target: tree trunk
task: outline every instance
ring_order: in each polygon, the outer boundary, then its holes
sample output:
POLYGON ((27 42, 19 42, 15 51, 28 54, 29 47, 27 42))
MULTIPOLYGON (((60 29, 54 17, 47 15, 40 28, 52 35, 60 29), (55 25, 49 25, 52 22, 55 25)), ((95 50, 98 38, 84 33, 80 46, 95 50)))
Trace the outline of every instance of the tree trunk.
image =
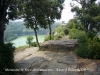
POLYGON ((4 34, 5 26, 5 22, 7 14, 7 10, 10 4, 10 2, 13 0, 6 1, 4 0, 0 2, 1 3, 3 4, 0 6, 1 9, 0 14, 0 43, 3 44, 4 44, 4 34))
POLYGON ((51 27, 49 23, 49 27, 50 33, 49 31, 50 39, 49 37, 50 41, 52 37, 51 36, 51 27))
POLYGON ((35 28, 34 30, 36 38, 36 41, 38 45, 40 51, 41 47, 39 43, 37 33, 35 28))
POLYGON ((84 30, 87 35, 88 32, 88 24, 84 23, 84 30))
POLYGON ((4 23, 0 21, 0 43, 3 44, 4 44, 4 32, 5 28, 4 30, 5 26, 4 23))

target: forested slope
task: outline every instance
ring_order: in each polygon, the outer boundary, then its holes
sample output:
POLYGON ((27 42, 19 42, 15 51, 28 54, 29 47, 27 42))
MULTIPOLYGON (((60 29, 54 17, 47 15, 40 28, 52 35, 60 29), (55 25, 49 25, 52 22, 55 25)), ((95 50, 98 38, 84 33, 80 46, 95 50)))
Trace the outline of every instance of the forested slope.
MULTIPOLYGON (((22 21, 11 21, 8 26, 7 24, 6 27, 4 38, 5 42, 10 42, 12 40, 16 39, 18 37, 26 35, 34 35, 34 31, 31 29, 29 29, 24 26, 24 22, 22 21)), ((42 28, 39 28, 38 33, 38 35, 46 35, 49 31, 49 29, 46 29, 46 30, 42 28)), ((52 25, 52 29, 53 29, 62 22, 56 22, 52 25)))

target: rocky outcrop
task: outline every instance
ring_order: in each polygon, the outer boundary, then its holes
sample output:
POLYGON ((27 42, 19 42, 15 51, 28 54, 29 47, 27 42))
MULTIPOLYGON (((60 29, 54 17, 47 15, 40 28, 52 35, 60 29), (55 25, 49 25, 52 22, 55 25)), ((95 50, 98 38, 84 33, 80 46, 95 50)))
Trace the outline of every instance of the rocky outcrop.
POLYGON ((66 51, 71 50, 69 51, 73 50, 75 50, 73 49, 77 46, 78 42, 78 39, 72 39, 64 40, 66 39, 63 39, 59 40, 52 40, 44 42, 41 46, 42 48, 42 50, 49 50, 56 51, 54 50, 61 51, 66 51))

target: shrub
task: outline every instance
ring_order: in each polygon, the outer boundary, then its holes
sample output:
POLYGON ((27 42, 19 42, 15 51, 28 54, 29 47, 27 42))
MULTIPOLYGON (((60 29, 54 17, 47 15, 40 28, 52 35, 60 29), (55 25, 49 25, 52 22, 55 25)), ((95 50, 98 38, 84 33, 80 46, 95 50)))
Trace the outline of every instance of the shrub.
POLYGON ((63 37, 59 35, 54 35, 53 38, 53 40, 58 40, 63 37))
POLYGON ((36 42, 32 42, 31 45, 32 46, 37 47, 37 43, 36 42))
POLYGON ((100 44, 100 38, 99 40, 98 36, 94 36, 93 41, 99 42, 100 44))
POLYGON ((5 71, 5 68, 12 69, 16 68, 15 67, 15 64, 13 58, 14 60, 14 54, 13 53, 15 49, 15 47, 13 47, 11 43, 8 43, 4 45, 0 45, 1 46, 0 49, 0 75, 15 75, 15 72, 13 71, 5 71))
POLYGON ((90 53, 89 54, 89 58, 94 59, 100 59, 100 43, 96 41, 93 40, 95 39, 91 40, 88 46, 88 49, 90 53))
POLYGON ((28 36, 27 39, 26 44, 30 45, 28 46, 30 47, 34 38, 32 36, 28 36))
MULTIPOLYGON (((50 40, 50 36, 49 35, 45 38, 45 42, 46 41, 50 40)), ((51 40, 53 40, 53 36, 51 36, 51 40)))
POLYGON ((73 28, 71 30, 70 28, 69 34, 69 38, 73 39, 77 39, 79 36, 80 30, 73 28))
POLYGON ((92 39, 88 38, 86 43, 79 43, 79 46, 77 50, 76 49, 76 54, 79 56, 86 58, 95 59, 100 59, 100 42, 98 41, 100 41, 98 37, 96 36, 92 39))
POLYGON ((87 34, 89 38, 93 39, 97 33, 93 31, 89 31, 87 34))
POLYGON ((81 57, 88 58, 89 56, 88 45, 86 44, 80 43, 77 50, 76 49, 76 54, 81 57))
POLYGON ((60 31, 62 32, 59 32, 58 36, 64 36, 65 35, 64 31, 60 31))
POLYGON ((64 30, 65 35, 68 35, 69 31, 66 27, 64 30))
POLYGON ((72 28, 69 32, 69 38, 72 39, 79 39, 80 44, 81 43, 85 43, 86 41, 87 36, 86 36, 85 32, 74 28, 72 28))

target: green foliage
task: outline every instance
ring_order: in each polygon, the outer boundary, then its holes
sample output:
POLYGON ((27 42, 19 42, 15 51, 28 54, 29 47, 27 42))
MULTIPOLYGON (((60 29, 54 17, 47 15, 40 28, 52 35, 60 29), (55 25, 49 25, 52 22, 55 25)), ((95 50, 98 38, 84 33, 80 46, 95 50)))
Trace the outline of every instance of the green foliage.
POLYGON ((27 43, 29 46, 30 47, 34 38, 31 36, 27 37, 26 45, 27 43))
POLYGON ((92 37, 95 37, 97 33, 93 31, 88 31, 87 36, 92 39, 94 38, 92 37))
POLYGON ((83 28, 81 22, 77 20, 79 19, 76 18, 72 18, 74 19, 70 19, 67 24, 66 27, 68 30, 72 29, 73 28, 81 30, 83 30, 83 28))
MULTIPOLYGON (((54 33, 57 33, 56 35, 64 37, 62 36, 64 36, 68 34, 69 32, 67 28, 60 25, 61 26, 59 26, 54 29, 54 33)), ((56 34, 54 34, 54 35, 55 35, 56 34)))
POLYGON ((83 45, 83 43, 79 43, 78 48, 76 51, 76 54, 81 57, 88 58, 89 58, 89 53, 88 48, 88 44, 84 43, 83 45))
POLYGON ((64 30, 64 34, 67 35, 68 35, 69 31, 66 27, 64 30))
POLYGON ((76 54, 79 56, 86 58, 95 59, 100 59, 100 40, 96 35, 93 39, 87 38, 87 42, 85 43, 79 43, 79 46, 77 50, 76 49, 76 54))
POLYGON ((71 30, 70 28, 69 34, 69 38, 74 39, 78 39, 78 36, 80 35, 78 35, 80 31, 80 30, 73 28, 71 30))
POLYGON ((79 30, 74 28, 72 28, 71 30, 70 28, 69 34, 69 38, 74 39, 79 39, 79 42, 82 43, 86 42, 87 36, 84 31, 79 30))
MULTIPOLYGON (((58 40, 62 38, 62 36, 58 35, 52 35, 52 39, 50 40, 58 40)), ((45 39, 45 41, 49 41, 50 39, 49 40, 50 36, 47 36, 45 39)))
POLYGON ((31 45, 31 46, 36 47, 38 46, 36 42, 32 42, 31 45))
POLYGON ((1 0, 0 3, 0 12, 1 10, 0 15, 0 43, 4 44, 4 33, 6 26, 6 24, 10 23, 9 22, 9 20, 16 20, 14 19, 18 18, 18 15, 19 17, 17 10, 18 12, 19 6, 19 0, 1 0))
MULTIPOLYGON (((10 20, 9 25, 6 26, 6 29, 4 33, 4 40, 5 42, 9 42, 21 36, 32 35, 34 35, 33 30, 29 29, 24 26, 24 22, 22 21, 14 22, 16 21, 12 22, 10 20)), ((39 27, 39 31, 36 33, 39 35, 46 35, 49 31, 49 29, 44 30, 44 29, 39 27)), ((51 29, 54 29, 59 23, 60 22, 55 22, 51 27, 51 29)))
POLYGON ((61 13, 63 9, 63 4, 65 0, 47 0, 43 2, 44 4, 43 3, 44 7, 42 10, 43 10, 45 15, 47 19, 46 21, 47 21, 48 26, 50 30, 50 33, 49 31, 50 34, 49 33, 50 36, 50 41, 52 39, 51 34, 52 36, 51 29, 51 24, 55 22, 55 19, 60 19, 61 17, 61 13))
POLYGON ((100 43, 100 38, 96 35, 97 36, 94 36, 93 40, 95 43, 95 41, 100 43))
POLYGON ((76 1, 78 0, 72 0, 78 2, 81 6, 81 7, 74 5, 72 8, 72 12, 73 12, 77 13, 75 15, 77 18, 82 24, 82 26, 85 32, 87 33, 88 31, 92 31, 97 33, 97 31, 100 31, 100 22, 99 24, 100 20, 100 3, 98 3, 100 2, 96 3, 97 0, 87 0, 89 1, 84 0, 80 0, 80 2, 76 1), (96 31, 92 29, 95 28, 96 30, 96 31), (94 12, 95 11, 97 12, 94 12))
POLYGON ((54 35, 53 38, 53 40, 58 40, 63 37, 59 35, 54 35))
MULTIPOLYGON (((53 31, 53 34, 51 40, 57 40, 68 34, 69 32, 67 28, 60 25, 61 26, 57 26, 53 31)), ((50 37, 51 36, 47 36, 45 39, 45 41, 48 41, 50 37)))
MULTIPOLYGON (((46 38, 45 36, 45 41, 46 41, 50 40, 50 36, 49 34, 46 38)), ((53 40, 53 36, 52 35, 51 40, 53 40)))
POLYGON ((90 53, 89 54, 89 58, 94 59, 100 59, 100 43, 96 41, 94 42, 95 41, 91 41, 88 46, 88 49, 90 53))
POLYGON ((6 71, 5 73, 5 68, 8 69, 6 68, 11 69, 15 69, 14 57, 14 53, 13 55, 15 48, 16 47, 13 47, 11 43, 6 43, 8 44, 0 45, 0 75, 15 75, 15 72, 13 71, 6 71), (1 72, 2 72, 2 73, 1 74, 1 72))

